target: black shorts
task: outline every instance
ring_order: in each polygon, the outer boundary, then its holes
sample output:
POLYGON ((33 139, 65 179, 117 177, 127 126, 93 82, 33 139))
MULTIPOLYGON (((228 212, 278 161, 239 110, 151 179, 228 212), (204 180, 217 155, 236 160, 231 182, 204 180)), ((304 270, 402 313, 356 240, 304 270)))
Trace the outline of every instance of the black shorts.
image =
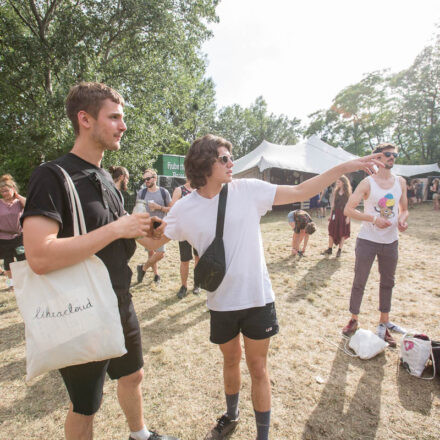
POLYGON ((127 299, 118 305, 124 334, 127 353, 121 357, 107 360, 66 367, 59 370, 66 386, 75 413, 86 415, 92 415, 97 412, 101 404, 106 373, 108 373, 111 379, 117 379, 131 374, 142 368, 143 364, 143 360, 140 329, 139 324, 131 299, 127 299))
POLYGON ((191 260, 192 258, 192 253, 193 251, 195 256, 198 256, 196 249, 192 248, 192 246, 186 241, 179 241, 180 261, 182 262, 186 262, 191 260))
POLYGON ((241 332, 247 337, 251 339, 258 340, 264 339, 273 336, 279 332, 279 327, 276 314, 275 303, 271 302, 262 307, 256 307, 242 310, 221 312, 217 311, 210 311, 210 327, 211 331, 210 336, 210 341, 216 344, 223 344, 233 339, 241 332))
POLYGON ((18 261, 22 261, 26 259, 25 257, 23 245, 23 237, 24 236, 20 235, 12 239, 0 239, 0 258, 4 258, 4 269, 9 272, 10 268, 10 264, 14 261, 14 257, 18 261))

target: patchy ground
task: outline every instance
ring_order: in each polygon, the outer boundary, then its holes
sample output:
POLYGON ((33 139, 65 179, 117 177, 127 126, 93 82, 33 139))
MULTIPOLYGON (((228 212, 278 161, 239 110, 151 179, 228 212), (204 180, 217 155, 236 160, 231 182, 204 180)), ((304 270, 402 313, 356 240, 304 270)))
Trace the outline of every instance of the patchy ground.
MULTIPOLYGON (((352 237, 347 243, 341 258, 326 258, 321 255, 327 244, 327 220, 317 219, 318 231, 311 237, 306 257, 300 260, 289 257, 291 233, 284 213, 270 213, 263 219, 262 230, 267 262, 274 288, 281 331, 271 342, 270 366, 273 389, 273 412, 271 434, 272 440, 317 439, 406 439, 435 440, 440 436, 440 380, 424 381, 412 377, 398 367, 399 350, 391 349, 371 360, 365 361, 349 357, 334 346, 341 343, 340 330, 349 318, 347 308, 353 273, 355 237, 359 228, 359 223, 352 223, 352 237)), ((209 318, 203 294, 199 297, 191 294, 182 300, 175 298, 180 285, 177 243, 168 244, 166 257, 160 264, 161 284, 153 287, 149 273, 142 284, 133 286, 132 291, 142 330, 145 364, 144 397, 147 425, 159 431, 177 435, 183 440, 202 440, 211 423, 224 411, 221 354, 208 340, 209 318)), ((0 439, 63 439, 63 423, 68 404, 68 397, 58 373, 52 372, 25 384, 24 327, 12 293, 6 291, 4 277, 0 278, 0 439)), ((400 239, 400 256, 394 293, 392 316, 400 325, 425 332, 434 339, 440 340, 439 318, 440 314, 440 215, 426 204, 411 211, 410 228, 400 239)), ((129 433, 117 402, 114 383, 107 380, 103 404, 96 417, 95 439, 126 439, 129 433)), ((250 378, 242 361, 241 423, 231 439, 254 439, 255 429, 250 394, 250 378)), ((375 262, 366 290, 360 319, 361 327, 374 330, 378 319, 378 276, 375 262)), ((139 247, 132 261, 132 268, 145 258, 145 252, 139 247)))

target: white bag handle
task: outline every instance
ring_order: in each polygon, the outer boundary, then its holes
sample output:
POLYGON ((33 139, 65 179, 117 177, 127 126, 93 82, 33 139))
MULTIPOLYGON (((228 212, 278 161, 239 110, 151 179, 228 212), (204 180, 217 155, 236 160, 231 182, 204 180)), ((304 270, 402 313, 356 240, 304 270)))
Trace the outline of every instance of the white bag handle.
POLYGON ((82 207, 80 199, 74 184, 70 176, 61 166, 57 165, 59 167, 65 178, 67 183, 69 194, 71 202, 71 207, 73 219, 74 236, 84 235, 87 234, 87 230, 86 226, 82 207), (79 224, 77 223, 79 218, 79 224))

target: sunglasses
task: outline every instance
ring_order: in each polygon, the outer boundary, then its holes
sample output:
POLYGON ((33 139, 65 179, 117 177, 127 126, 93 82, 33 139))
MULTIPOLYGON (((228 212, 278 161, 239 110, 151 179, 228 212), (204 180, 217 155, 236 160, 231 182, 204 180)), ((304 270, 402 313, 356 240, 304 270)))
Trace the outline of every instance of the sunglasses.
POLYGON ((229 159, 232 162, 234 162, 234 160, 233 156, 227 155, 220 155, 222 156, 218 156, 219 161, 223 163, 223 164, 227 164, 229 159))
POLYGON ((399 157, 398 156, 398 153, 392 152, 383 152, 382 154, 386 157, 388 158, 392 156, 395 158, 399 157))
POLYGON ((156 176, 152 176, 150 177, 146 177, 144 180, 148 182, 149 181, 152 179, 156 178, 156 176))

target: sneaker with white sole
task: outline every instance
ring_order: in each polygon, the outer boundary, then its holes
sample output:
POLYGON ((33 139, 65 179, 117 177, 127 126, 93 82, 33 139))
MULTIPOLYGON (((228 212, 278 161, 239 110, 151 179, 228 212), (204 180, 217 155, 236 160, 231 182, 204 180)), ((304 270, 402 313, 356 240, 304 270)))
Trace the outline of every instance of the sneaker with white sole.
POLYGON ((210 432, 205 436, 204 440, 218 440, 226 438, 230 434, 235 430, 238 424, 239 420, 239 415, 236 419, 232 419, 225 413, 218 419, 216 424, 212 428, 210 432))
MULTIPOLYGON (((150 435, 149 440, 179 440, 177 437, 165 435, 161 435, 155 432, 151 431, 150 430, 150 435)), ((134 440, 130 435, 129 440, 134 440)))
POLYGON ((386 327, 391 331, 403 334, 407 333, 407 330, 394 323, 390 321, 386 323, 386 327))

